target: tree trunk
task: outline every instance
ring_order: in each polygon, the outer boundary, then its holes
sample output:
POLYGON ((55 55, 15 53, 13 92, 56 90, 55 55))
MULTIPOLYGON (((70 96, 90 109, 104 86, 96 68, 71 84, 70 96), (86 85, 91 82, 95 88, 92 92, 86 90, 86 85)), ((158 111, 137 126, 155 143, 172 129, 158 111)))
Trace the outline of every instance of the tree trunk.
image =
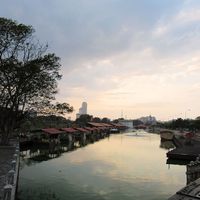
POLYGON ((0 145, 9 145, 9 139, 13 130, 14 126, 14 123, 16 120, 15 116, 10 113, 5 112, 2 114, 4 114, 2 118, 1 119, 1 124, 0 122, 1 126, 0 125, 1 138, 0 145))

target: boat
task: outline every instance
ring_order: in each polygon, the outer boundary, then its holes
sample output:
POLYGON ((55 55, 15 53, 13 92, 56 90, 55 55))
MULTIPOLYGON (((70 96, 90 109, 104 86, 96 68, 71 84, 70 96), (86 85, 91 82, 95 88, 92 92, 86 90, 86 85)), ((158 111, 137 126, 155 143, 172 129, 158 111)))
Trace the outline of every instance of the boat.
POLYGON ((174 136, 174 132, 170 130, 164 130, 160 131, 160 134, 161 140, 173 140, 174 136))
POLYGON ((111 128, 110 131, 112 133, 120 133, 119 129, 115 128, 111 128))

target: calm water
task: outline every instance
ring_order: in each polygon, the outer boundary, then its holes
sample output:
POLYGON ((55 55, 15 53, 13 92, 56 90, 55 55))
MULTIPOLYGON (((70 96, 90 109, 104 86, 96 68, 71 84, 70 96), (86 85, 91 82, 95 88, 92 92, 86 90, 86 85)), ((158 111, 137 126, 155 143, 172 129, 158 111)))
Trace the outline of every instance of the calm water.
MULTIPOLYGON (((51 159, 47 157, 38 157, 38 150, 34 150, 21 152, 23 156, 21 163, 21 168, 19 182, 19 188, 18 195, 20 200, 48 200, 52 199, 61 200, 112 200, 163 200, 168 198, 186 184, 185 170, 185 166, 171 165, 166 164, 166 154, 167 150, 160 147, 166 145, 161 145, 159 135, 139 132, 137 136, 133 133, 129 133, 113 135, 109 137, 69 152, 65 152, 51 159)), ((45 153, 45 148, 41 152, 45 153)))

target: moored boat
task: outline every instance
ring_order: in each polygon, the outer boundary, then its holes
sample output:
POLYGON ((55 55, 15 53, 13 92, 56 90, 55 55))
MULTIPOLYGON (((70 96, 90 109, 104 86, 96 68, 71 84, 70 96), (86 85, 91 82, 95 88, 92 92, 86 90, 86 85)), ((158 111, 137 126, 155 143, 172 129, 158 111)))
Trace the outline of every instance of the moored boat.
POLYGON ((120 133, 119 129, 115 128, 111 128, 110 131, 112 133, 120 133))
POLYGON ((160 134, 161 140, 173 140, 174 136, 174 132, 169 130, 164 130, 160 131, 160 134))

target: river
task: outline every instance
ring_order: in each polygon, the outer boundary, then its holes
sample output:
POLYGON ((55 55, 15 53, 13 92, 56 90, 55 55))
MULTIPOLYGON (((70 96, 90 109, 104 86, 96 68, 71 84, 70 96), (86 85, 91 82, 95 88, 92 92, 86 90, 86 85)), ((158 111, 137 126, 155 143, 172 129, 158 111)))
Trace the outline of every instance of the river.
MULTIPOLYGON (((18 198, 21 200, 68 200, 157 200, 163 200, 168 198, 181 188, 186 185, 186 180, 185 173, 187 168, 183 165, 170 165, 166 164, 166 154, 168 146, 161 144, 159 135, 142 132, 131 133, 115 134, 108 137, 82 147, 74 149, 70 151, 55 154, 50 156, 46 156, 47 149, 39 150, 35 148, 21 152, 21 165, 18 190, 18 198)), ((69 150, 67 147, 62 150, 69 150)))

